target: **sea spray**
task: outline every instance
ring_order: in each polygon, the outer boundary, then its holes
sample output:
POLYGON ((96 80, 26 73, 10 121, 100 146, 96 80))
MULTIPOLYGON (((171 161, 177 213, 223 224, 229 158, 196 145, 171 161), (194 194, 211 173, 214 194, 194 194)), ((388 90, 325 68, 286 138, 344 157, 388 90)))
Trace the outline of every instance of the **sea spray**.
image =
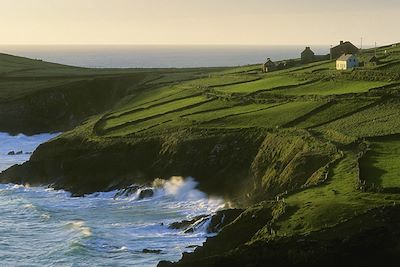
MULTIPOLYGON (((190 233, 184 233, 180 230, 168 229, 171 223, 194 218, 199 215, 212 214, 224 206, 224 200, 217 198, 211 198, 197 189, 197 183, 193 178, 173 177, 166 180, 157 179, 148 186, 138 185, 133 194, 114 197, 117 191, 96 193, 78 198, 73 198, 70 193, 52 188, 7 184, 0 184, 0 234, 4 239, 0 244, 0 256, 1 266, 14 266, 17 261, 19 265, 30 266, 133 266, 154 267, 161 260, 177 261, 183 252, 192 250, 203 243, 208 234, 205 230, 207 222, 194 225, 196 229, 190 233), (155 192, 152 197, 139 200, 140 190, 150 189, 155 192), (161 253, 146 253, 142 251, 159 252, 161 253)), ((53 135, 37 136, 27 140, 24 136, 12 137, 4 134, 7 144, 12 144, 12 149, 20 148, 24 151, 37 146, 53 135)), ((21 163, 21 158, 6 156, 7 149, 3 148, 3 153, 0 157, 6 160, 0 166, 8 166, 21 163)))
POLYGON ((230 204, 225 202, 222 198, 208 196, 207 194, 197 189, 198 183, 193 177, 189 177, 185 178, 180 176, 174 176, 167 180, 158 178, 153 181, 150 186, 131 185, 130 187, 124 189, 111 192, 91 194, 90 197, 97 196, 95 197, 104 196, 109 197, 113 194, 114 199, 122 199, 126 198, 130 200, 143 200, 168 198, 175 201, 175 204, 189 202, 196 202, 198 207, 201 209, 208 208, 209 212, 211 213, 223 208, 227 208, 230 204), (141 198, 140 195, 144 190, 153 190, 155 194, 147 198, 141 198))
POLYGON ((185 178, 178 176, 172 176, 169 180, 157 179, 153 182, 153 187, 157 189, 159 194, 167 196, 173 196, 177 201, 186 200, 195 200, 206 199, 207 195, 196 188, 198 184, 192 177, 185 178))
POLYGON ((224 200, 211 198, 196 188, 197 182, 192 178, 173 177, 167 180, 156 179, 149 187, 141 187, 141 189, 151 189, 155 191, 154 197, 141 200, 137 198, 138 192, 131 196, 114 199, 116 191, 92 194, 82 198, 73 198, 70 193, 64 191, 41 187, 29 187, 11 184, 0 186, 1 220, 2 226, 1 235, 8 236, 7 247, 1 247, 0 256, 6 266, 14 261, 27 265, 37 265, 42 266, 56 263, 60 266, 71 266, 58 261, 79 264, 86 266, 94 266, 104 264, 108 266, 115 264, 119 266, 131 265, 136 266, 155 266, 159 260, 177 260, 183 252, 192 250, 203 243, 208 234, 209 217, 196 221, 192 226, 194 231, 185 233, 180 230, 175 230, 167 228, 171 223, 180 221, 206 214, 212 214, 224 206, 224 200), (7 257, 9 251, 21 251, 17 256, 7 257), (23 251, 30 251, 29 256, 19 257, 23 251), (160 253, 143 253, 143 251, 160 251, 160 253), (35 247, 30 246, 31 242, 35 242, 35 247))

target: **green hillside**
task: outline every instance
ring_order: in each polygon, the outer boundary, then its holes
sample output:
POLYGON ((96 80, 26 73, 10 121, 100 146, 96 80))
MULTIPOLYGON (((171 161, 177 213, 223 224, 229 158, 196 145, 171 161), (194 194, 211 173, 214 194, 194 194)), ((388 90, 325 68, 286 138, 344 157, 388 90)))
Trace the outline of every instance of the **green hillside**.
MULTIPOLYGON (((0 102, 16 101, 47 90, 69 92, 76 86, 85 90, 92 89, 85 103, 99 100, 92 93, 111 98, 109 102, 85 115, 72 129, 39 149, 27 164, 7 170, 1 177, 13 181, 26 178, 29 182, 50 183, 82 194, 96 190, 108 190, 112 184, 124 185, 138 181, 150 181, 156 177, 172 175, 193 175, 200 183, 200 188, 211 194, 221 194, 246 211, 218 235, 191 256, 187 256, 179 266, 201 266, 200 262, 211 264, 230 257, 244 257, 240 251, 254 250, 275 242, 289 246, 291 238, 303 239, 312 238, 322 243, 332 239, 336 230, 350 237, 361 229, 356 220, 369 214, 383 214, 387 207, 396 207, 400 200, 400 162, 399 158, 400 144, 400 44, 379 48, 377 52, 381 64, 340 72, 334 69, 335 63, 327 61, 301 65, 271 73, 262 73, 259 65, 220 69, 110 70, 81 69, 2 55, 0 59, 0 102), (103 94, 111 89, 114 94, 103 94), (61 176, 63 181, 52 179, 61 176), (241 230, 241 238, 235 235, 241 230), (199 265, 190 265, 198 260, 199 265), (28 177, 27 172, 36 173, 28 177)), ((374 55, 374 50, 364 50, 359 58, 363 61, 374 55)), ((87 96, 80 91, 72 99, 87 96)), ((365 220, 363 226, 377 226, 365 220)), ((312 253, 304 252, 304 258, 311 257, 312 253)), ((399 241, 392 246, 398 250, 399 241)), ((76 105, 77 110, 86 110, 76 105)))
MULTIPOLYGON (((2 123, 0 130, 12 132, 24 132, 29 134, 47 131, 64 131, 72 128, 90 116, 103 112, 113 107, 122 100, 129 102, 130 98, 136 98, 140 90, 142 100, 147 102, 146 96, 154 93, 147 90, 196 78, 207 77, 209 72, 223 69, 109 69, 99 69, 81 68, 51 63, 3 54, 0 54, 0 119, 2 123)), ((172 94, 172 92, 165 92, 165 94, 172 94)), ((163 92, 159 97, 163 97, 163 92)))

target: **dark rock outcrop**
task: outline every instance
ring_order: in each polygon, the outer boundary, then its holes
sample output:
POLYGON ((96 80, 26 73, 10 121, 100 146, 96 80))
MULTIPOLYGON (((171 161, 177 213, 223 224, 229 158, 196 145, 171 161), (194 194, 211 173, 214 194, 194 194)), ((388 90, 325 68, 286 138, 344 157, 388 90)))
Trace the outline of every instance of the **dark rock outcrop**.
POLYGON ((114 199, 121 197, 128 197, 132 195, 132 194, 136 194, 136 192, 142 187, 138 185, 132 185, 124 189, 119 190, 116 194, 115 193, 114 199))
POLYGON ((207 222, 209 223, 206 229, 207 233, 217 233, 225 226, 229 224, 235 220, 244 210, 238 209, 229 209, 227 210, 222 210, 213 215, 201 215, 197 216, 192 219, 188 220, 184 220, 180 222, 176 222, 172 223, 167 227, 170 229, 181 230, 185 233, 191 233, 195 232, 197 228, 201 227, 203 225, 207 222))
POLYGON ((140 190, 140 192, 138 198, 140 200, 147 198, 150 198, 154 196, 154 190, 149 188, 147 189, 140 190))
POLYGON ((208 215, 199 215, 190 220, 185 220, 178 222, 171 223, 168 227, 169 229, 180 230, 184 230, 186 229, 196 222, 196 221, 201 220, 208 217, 208 215))
POLYGON ((142 252, 142 253, 149 254, 161 254, 162 250, 147 249, 143 249, 142 252))

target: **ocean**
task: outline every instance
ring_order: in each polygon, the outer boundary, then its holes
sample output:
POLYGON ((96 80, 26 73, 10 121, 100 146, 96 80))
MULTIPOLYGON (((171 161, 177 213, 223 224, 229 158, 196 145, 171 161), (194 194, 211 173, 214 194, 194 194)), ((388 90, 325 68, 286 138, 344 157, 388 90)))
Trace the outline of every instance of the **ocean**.
MULTIPOLYGON (((195 67, 213 67, 246 65, 260 63, 269 58, 273 60, 279 60, 295 58, 299 58, 305 46, 207 46, 160 46, 156 45, 144 46, 120 45, 122 46, 108 45, 74 45, 70 46, 62 45, 37 45, 33 46, 23 45, 4 45, 0 47, 0 53, 4 53, 16 55, 69 65, 84 67, 103 68, 161 68, 174 67, 178 68, 195 67)), ((329 45, 323 46, 322 45, 311 47, 316 54, 329 54, 329 45)))
MULTIPOLYGON (((210 197, 196 189, 197 182, 192 178, 174 177, 153 188, 155 196, 140 200, 137 193, 127 196, 116 197, 117 191, 93 194, 79 198, 71 197, 70 193, 60 190, 55 190, 50 187, 34 187, 12 184, 0 184, 0 266, 9 267, 19 266, 40 267, 48 266, 67 267, 135 266, 154 267, 161 260, 178 261, 183 253, 192 251, 194 246, 201 245, 209 235, 206 231, 207 222, 198 226, 193 233, 184 233, 180 230, 172 230, 167 227, 170 223, 192 218, 199 215, 211 214, 224 206, 224 200, 210 197), (143 250, 158 251, 158 253, 144 253, 143 250)), ((43 134, 29 137, 23 135, 11 136, 5 133, 0 133, 0 171, 14 164, 19 164, 29 159, 30 153, 40 144, 56 136, 56 134, 43 134), (11 151, 24 151, 22 155, 7 155, 11 151)))

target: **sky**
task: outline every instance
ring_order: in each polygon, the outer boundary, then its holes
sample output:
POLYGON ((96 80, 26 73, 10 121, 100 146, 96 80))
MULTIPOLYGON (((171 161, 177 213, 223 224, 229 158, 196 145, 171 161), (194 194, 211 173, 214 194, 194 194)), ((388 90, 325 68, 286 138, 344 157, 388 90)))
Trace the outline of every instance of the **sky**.
POLYGON ((196 45, 214 44, 224 45, 298 45, 335 44, 341 40, 350 40, 359 46, 362 36, 366 45, 376 42, 381 45, 400 41, 398 34, 400 6, 400 0, 338 0, 334 1, 320 0, 116 0, 0 0, 0 44, 145 44, 162 45, 166 44, 181 45, 191 44, 196 45))

